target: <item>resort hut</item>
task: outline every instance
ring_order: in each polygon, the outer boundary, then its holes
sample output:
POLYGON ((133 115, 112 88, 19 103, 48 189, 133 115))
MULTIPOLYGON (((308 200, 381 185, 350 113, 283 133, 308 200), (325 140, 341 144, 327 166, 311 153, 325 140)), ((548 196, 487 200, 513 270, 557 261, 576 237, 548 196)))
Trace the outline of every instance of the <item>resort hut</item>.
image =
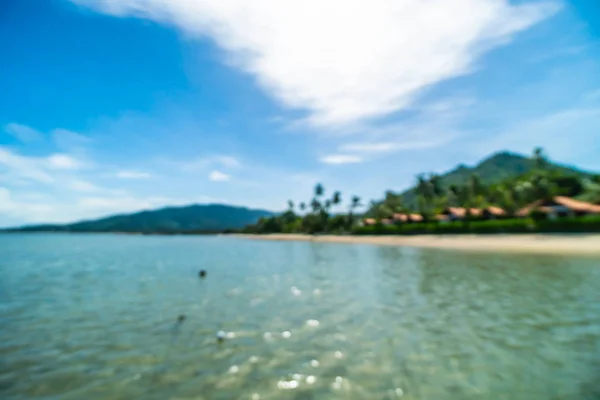
POLYGON ((495 219, 504 218, 508 216, 506 212, 506 211, 499 207, 495 206, 490 206, 482 209, 481 213, 481 217, 488 220, 491 219, 495 219))
POLYGON ((362 220, 361 223, 358 224, 361 226, 369 226, 374 225, 376 224, 376 220, 373 218, 366 218, 362 220))
MULTIPOLYGON (((467 213, 467 209, 462 207, 447 207, 441 214, 447 216, 448 220, 452 221, 463 220, 466 218, 467 213)), ((482 214, 482 210, 475 208, 470 208, 469 213, 471 217, 480 217, 482 214)))
POLYGON ((395 213, 393 216, 393 220, 397 223, 412 223, 421 222, 424 220, 423 219, 422 215, 418 214, 395 213))
POLYGON ((553 219, 561 217, 566 217, 581 216, 591 214, 600 214, 600 205, 597 205, 577 200, 563 196, 555 196, 548 200, 539 200, 526 206, 517 212, 517 216, 522 217, 527 217, 532 211, 536 210, 545 213, 549 219, 553 219))

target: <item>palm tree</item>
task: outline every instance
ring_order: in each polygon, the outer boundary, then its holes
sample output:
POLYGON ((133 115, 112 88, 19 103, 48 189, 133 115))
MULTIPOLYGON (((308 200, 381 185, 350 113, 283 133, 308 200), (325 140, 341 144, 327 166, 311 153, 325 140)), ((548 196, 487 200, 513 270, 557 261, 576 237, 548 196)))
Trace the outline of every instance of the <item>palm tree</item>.
POLYGON ((341 195, 340 191, 335 191, 332 197, 332 199, 331 201, 333 205, 337 205, 341 203, 341 195))
POLYGON ((317 213, 321 208, 321 205, 319 201, 315 198, 313 198, 310 205, 313 212, 313 213, 317 213))
POLYGON ((429 178, 429 183, 430 189, 432 192, 433 196, 439 197, 443 195, 444 193, 441 182, 441 178, 439 175, 435 174, 431 174, 429 178))
POLYGON ((434 196, 431 183, 423 174, 419 174, 417 178, 416 192, 419 199, 419 207, 420 213, 426 217, 430 215, 432 201, 434 196))
POLYGON ((354 210, 358 207, 360 206, 360 202, 361 200, 359 196, 354 195, 351 199, 351 202, 349 206, 348 221, 348 226, 351 230, 354 224, 354 210))
POLYGON ((295 211, 294 210, 294 202, 292 200, 288 200, 288 210, 291 212, 295 211))
POLYGON ((300 210, 303 211, 306 209, 306 203, 302 202, 299 205, 300 210))
POLYGON ((460 188, 456 185, 451 185, 448 190, 448 204, 451 206, 460 206, 460 199, 459 201, 460 195, 460 188))
POLYGON ((473 173, 469 178, 468 184, 468 188, 469 194, 466 199, 468 204, 467 208, 469 209, 475 206, 480 206, 483 201, 482 197, 484 193, 484 187, 478 175, 473 173))
POLYGON ((532 159, 534 163, 536 169, 541 170, 545 169, 548 163, 546 154, 542 147, 535 147, 532 154, 532 159))
POLYGON ((318 198, 324 195, 324 188, 322 184, 318 183, 317 184, 314 190, 315 196, 318 198))

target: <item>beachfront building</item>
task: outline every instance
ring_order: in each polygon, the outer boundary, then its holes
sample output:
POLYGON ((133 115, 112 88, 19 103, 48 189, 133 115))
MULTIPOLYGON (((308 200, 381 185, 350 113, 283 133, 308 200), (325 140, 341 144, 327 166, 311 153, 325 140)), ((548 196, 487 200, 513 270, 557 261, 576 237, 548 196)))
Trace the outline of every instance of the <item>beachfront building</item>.
POLYGON ((499 207, 495 206, 489 206, 484 208, 483 208, 481 212, 481 218, 486 220, 495 219, 507 218, 509 215, 505 210, 499 207))
POLYGON ((423 222, 423 216, 419 214, 414 214, 395 213, 392 218, 396 223, 414 223, 423 222))
POLYGON ((374 225, 378 222, 373 218, 366 218, 361 221, 358 222, 358 226, 369 226, 374 225))
POLYGON ((600 214, 600 205, 597 205, 577 200, 563 196, 555 196, 548 200, 539 200, 519 210, 516 215, 520 217, 528 217, 532 211, 538 211, 546 214, 547 218, 552 219, 563 217, 572 217, 593 214, 600 214))
POLYGON ((441 215, 445 215, 448 221, 457 221, 464 220, 467 215, 467 210, 469 210, 470 217, 477 217, 481 216, 482 211, 476 208, 472 208, 468 209, 461 207, 448 207, 442 211, 441 215))
POLYGON ((442 211, 440 215, 435 217, 439 221, 460 221, 465 219, 467 215, 467 210, 469 210, 470 219, 482 219, 486 220, 503 218, 507 217, 506 211, 499 207, 495 206, 489 206, 482 208, 471 208, 469 209, 461 207, 448 207, 442 211))

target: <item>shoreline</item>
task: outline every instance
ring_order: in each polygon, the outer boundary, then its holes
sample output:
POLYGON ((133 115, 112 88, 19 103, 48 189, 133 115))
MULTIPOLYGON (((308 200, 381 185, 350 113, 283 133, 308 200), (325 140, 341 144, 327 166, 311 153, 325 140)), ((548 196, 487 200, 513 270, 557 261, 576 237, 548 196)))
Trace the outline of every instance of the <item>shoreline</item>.
POLYGON ((396 236, 377 236, 285 234, 267 234, 263 235, 243 234, 234 234, 230 236, 254 240, 287 241, 304 241, 326 243, 351 244, 363 244, 444 249, 465 251, 488 252, 504 252, 546 254, 600 255, 600 234, 595 233, 591 234, 493 234, 435 235, 396 236))

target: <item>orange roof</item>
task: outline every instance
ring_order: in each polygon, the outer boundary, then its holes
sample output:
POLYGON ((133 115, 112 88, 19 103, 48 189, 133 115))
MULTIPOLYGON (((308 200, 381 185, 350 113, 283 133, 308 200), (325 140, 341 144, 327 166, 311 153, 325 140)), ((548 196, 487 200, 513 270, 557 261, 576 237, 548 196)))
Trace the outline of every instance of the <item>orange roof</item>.
POLYGON ((410 214, 410 216, 411 220, 416 221, 423 221, 423 216, 419 214, 410 214))
POLYGON ((502 208, 495 206, 490 206, 484 209, 489 212, 491 214, 497 216, 505 215, 506 213, 502 208))
MULTIPOLYGON (((467 209, 466 209, 462 207, 448 207, 446 210, 446 214, 451 214, 456 216, 460 218, 465 217, 467 209)), ((474 216, 479 216, 482 212, 480 209, 474 208, 470 208, 470 214, 474 216)))
POLYGON ((590 203, 577 200, 568 197, 562 196, 556 196, 552 199, 557 203, 574 211, 588 212, 595 213, 600 213, 600 205, 597 205, 590 203))
POLYGON ((600 213, 600 205, 597 205, 577 200, 564 196, 556 196, 552 198, 551 202, 546 202, 542 200, 537 201, 528 205, 517 212, 517 215, 522 216, 527 216, 532 210, 537 209, 540 211, 548 213, 552 211, 551 205, 543 205, 548 203, 562 206, 567 208, 570 210, 577 212, 600 213))
POLYGON ((393 219, 396 220, 404 222, 410 221, 414 221, 418 222, 423 220, 423 217, 419 214, 407 214, 397 213, 393 215, 393 219))
POLYGON ((439 214, 437 215, 435 215, 435 219, 439 221, 444 221, 448 219, 448 216, 447 215, 439 214))
POLYGON ((366 225, 374 225, 376 224, 376 220, 372 218, 367 218, 363 220, 363 223, 366 225))
POLYGON ((393 219, 396 220, 404 222, 408 219, 408 216, 406 214, 396 213, 393 215, 393 219))
POLYGON ((528 216, 533 209, 536 209, 540 207, 540 205, 544 202, 541 200, 539 200, 532 203, 519 210, 515 215, 524 217, 528 216))

